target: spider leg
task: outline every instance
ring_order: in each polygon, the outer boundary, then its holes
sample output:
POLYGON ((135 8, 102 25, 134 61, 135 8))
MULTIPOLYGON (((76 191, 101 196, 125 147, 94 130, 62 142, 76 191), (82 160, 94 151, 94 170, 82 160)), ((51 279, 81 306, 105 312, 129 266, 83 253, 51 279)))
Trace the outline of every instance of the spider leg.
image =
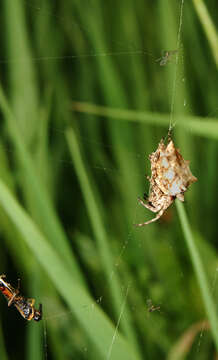
POLYGON ((159 209, 157 210, 154 206, 149 204, 149 203, 144 202, 142 199, 138 198, 138 202, 143 206, 151 211, 156 213, 159 209))
POLYGON ((156 217, 146 222, 137 224, 133 224, 137 227, 141 227, 149 224, 158 220, 163 214, 165 210, 165 208, 161 209, 160 211, 156 216, 156 217))

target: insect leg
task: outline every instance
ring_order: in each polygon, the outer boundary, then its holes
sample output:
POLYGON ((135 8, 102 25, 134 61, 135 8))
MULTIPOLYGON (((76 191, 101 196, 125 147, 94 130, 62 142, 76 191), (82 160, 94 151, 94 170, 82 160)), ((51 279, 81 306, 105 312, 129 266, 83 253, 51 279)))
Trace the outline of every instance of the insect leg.
POLYGON ((13 294, 11 298, 8 302, 8 307, 12 305, 15 300, 15 299, 19 292, 19 290, 16 290, 13 294))
POLYGON ((33 307, 35 303, 35 299, 31 298, 28 298, 27 301, 29 305, 33 307))
POLYGON ((19 293, 20 285, 20 280, 18 277, 18 284, 17 288, 14 292, 11 298, 8 302, 8 306, 11 306, 13 303, 16 297, 19 293))
POLYGON ((18 278, 17 282, 18 281, 17 289, 19 292, 20 288, 20 278, 18 278))

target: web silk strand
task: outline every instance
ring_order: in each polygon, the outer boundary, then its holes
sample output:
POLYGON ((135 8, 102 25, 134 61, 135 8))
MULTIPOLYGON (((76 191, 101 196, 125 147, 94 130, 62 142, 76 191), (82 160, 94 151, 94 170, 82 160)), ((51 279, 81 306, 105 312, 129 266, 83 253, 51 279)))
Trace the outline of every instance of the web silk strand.
POLYGON ((172 93, 171 105, 170 114, 170 121, 168 133, 168 137, 170 137, 173 127, 172 122, 174 114, 174 108, 175 100, 176 88, 177 72, 179 56, 179 51, 181 39, 181 33, 183 20, 183 16, 184 0, 181 0, 180 13, 179 22, 179 26, 177 38, 177 49, 178 51, 176 55, 176 62, 174 78, 173 82, 172 93))

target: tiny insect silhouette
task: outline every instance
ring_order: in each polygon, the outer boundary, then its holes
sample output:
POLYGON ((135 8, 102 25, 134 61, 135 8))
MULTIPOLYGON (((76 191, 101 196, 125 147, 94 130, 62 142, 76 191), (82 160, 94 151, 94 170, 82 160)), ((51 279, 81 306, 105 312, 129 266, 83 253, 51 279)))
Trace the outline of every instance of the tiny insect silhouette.
POLYGON ((14 305, 23 317, 27 320, 33 320, 37 321, 41 320, 42 316, 42 304, 39 305, 39 311, 34 308, 35 299, 30 298, 26 299, 23 296, 19 295, 20 283, 20 279, 18 279, 18 285, 17 289, 13 288, 10 284, 5 281, 6 275, 2 274, 1 276, 0 274, 0 290, 4 296, 8 301, 8 306, 14 305))
POLYGON ((160 306, 158 305, 159 306, 154 306, 151 299, 149 299, 146 301, 147 305, 148 312, 151 312, 149 313, 156 311, 160 311, 160 306))
POLYGON ((170 51, 164 51, 162 52, 162 56, 154 61, 159 62, 160 66, 164 66, 171 60, 173 55, 174 55, 179 51, 177 50, 174 50, 170 51))

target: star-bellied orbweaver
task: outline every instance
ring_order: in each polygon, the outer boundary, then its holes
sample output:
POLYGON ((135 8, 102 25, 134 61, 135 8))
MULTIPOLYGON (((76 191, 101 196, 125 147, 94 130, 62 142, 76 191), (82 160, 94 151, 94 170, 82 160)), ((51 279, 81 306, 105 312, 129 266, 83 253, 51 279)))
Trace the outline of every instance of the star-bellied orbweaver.
POLYGON ((140 204, 155 213, 157 213, 156 217, 148 221, 134 225, 140 227, 152 223, 159 219, 165 211, 173 202, 177 197, 180 201, 184 201, 184 194, 192 183, 197 181, 196 177, 192 175, 189 166, 189 161, 183 159, 182 155, 180 153, 179 149, 175 148, 174 144, 171 138, 169 138, 166 147, 162 138, 156 151, 152 153, 149 157, 151 164, 151 178, 147 177, 150 183, 150 190, 147 202, 139 198, 138 200, 140 204))

